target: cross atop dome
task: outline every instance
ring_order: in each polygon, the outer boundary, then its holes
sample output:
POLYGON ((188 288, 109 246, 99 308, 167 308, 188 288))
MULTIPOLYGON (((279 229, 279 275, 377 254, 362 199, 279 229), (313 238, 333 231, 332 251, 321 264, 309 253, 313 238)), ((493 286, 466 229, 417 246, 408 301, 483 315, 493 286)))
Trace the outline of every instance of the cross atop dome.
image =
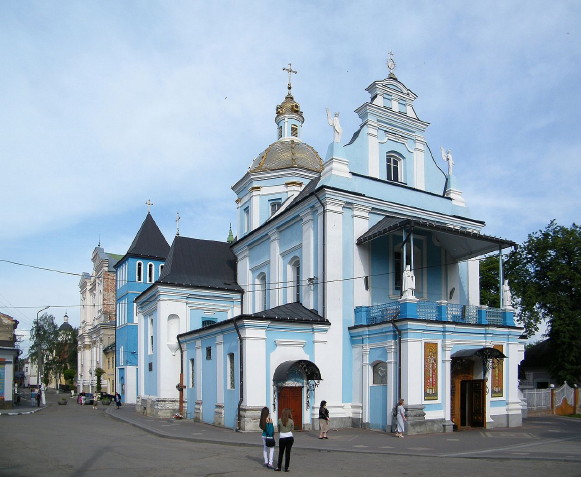
POLYGON ((297 71, 292 69, 292 65, 290 62, 288 65, 288 69, 287 67, 283 67, 282 69, 283 71, 287 71, 288 73, 289 78, 288 79, 288 83, 287 87, 289 91, 290 92, 292 88, 291 79, 291 75, 293 74, 297 74, 297 71))

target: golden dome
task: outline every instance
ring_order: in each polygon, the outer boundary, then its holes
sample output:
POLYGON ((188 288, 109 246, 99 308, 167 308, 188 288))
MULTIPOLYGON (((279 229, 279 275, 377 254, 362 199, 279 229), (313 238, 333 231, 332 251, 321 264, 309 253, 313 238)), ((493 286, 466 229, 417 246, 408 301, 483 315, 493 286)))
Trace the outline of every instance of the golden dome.
POLYGON ((278 123, 282 116, 287 116, 294 117, 302 123, 304 122, 303 112, 300 109, 300 105, 294 99, 294 98, 290 92, 290 87, 289 91, 285 98, 281 104, 277 105, 276 109, 276 113, 275 122, 278 123))
POLYGON ((291 139, 282 139, 272 144, 255 159, 250 168, 250 172, 268 171, 292 168, 293 167, 310 170, 316 172, 321 172, 323 168, 323 162, 314 148, 307 144, 295 138, 291 139))

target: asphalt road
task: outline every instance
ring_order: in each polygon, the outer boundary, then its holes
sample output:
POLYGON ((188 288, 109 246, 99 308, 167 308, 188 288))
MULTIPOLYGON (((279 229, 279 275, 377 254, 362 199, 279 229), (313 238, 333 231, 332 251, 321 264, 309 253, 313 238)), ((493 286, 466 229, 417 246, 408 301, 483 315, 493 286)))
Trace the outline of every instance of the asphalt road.
MULTIPOLYGON (((90 406, 78 406, 71 401, 67 406, 57 406, 50 397, 48 407, 34 414, 14 416, 0 416, 0 475, 13 477, 36 476, 200 476, 252 476, 268 474, 273 471, 262 468, 262 448, 242 442, 237 446, 232 443, 218 444, 164 437, 110 416, 102 408, 95 410, 90 406)), ((292 451, 291 474, 308 476, 478 476, 513 477, 544 473, 562 477, 581 476, 581 419, 547 418, 535 421, 524 430, 500 433, 479 431, 433 436, 430 454, 426 454, 426 437, 380 441, 376 439, 391 439, 388 435, 363 431, 369 444, 372 440, 390 443, 386 453, 373 452, 368 445, 342 450, 315 449, 299 445, 292 451), (466 451, 461 450, 464 438, 466 442, 466 451)), ((306 433, 297 435, 297 440, 304 444, 309 437, 306 433)), ((159 426, 170 427, 171 422, 157 421, 159 426)), ((358 437, 358 433, 343 435, 358 437)))

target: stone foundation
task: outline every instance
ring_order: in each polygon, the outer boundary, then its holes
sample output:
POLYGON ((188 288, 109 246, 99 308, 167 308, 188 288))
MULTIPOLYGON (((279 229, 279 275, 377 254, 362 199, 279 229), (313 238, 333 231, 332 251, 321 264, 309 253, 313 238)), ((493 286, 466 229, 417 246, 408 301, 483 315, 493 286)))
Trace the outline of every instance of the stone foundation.
POLYGON ((215 406, 214 415, 214 419, 213 424, 216 426, 224 427, 224 404, 218 403, 215 406))
POLYGON ((194 410, 194 414, 193 418, 195 422, 202 422, 202 411, 203 401, 199 400, 195 400, 194 410))
POLYGON ((163 418, 170 418, 179 411, 179 399, 160 398, 145 396, 139 396, 136 401, 136 411, 147 416, 163 418))
POLYGON ((261 429, 259 427, 260 415, 263 407, 251 407, 242 405, 240 409, 240 431, 258 431, 261 429))

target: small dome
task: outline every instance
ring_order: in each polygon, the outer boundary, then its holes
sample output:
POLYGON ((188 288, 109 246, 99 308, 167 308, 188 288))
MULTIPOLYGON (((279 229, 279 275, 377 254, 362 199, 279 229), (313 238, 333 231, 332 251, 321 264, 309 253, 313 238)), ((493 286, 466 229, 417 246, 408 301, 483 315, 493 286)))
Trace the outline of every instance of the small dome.
POLYGON ((68 322, 68 318, 69 320, 68 314, 65 313, 64 318, 64 322, 60 325, 59 330, 60 331, 68 331, 73 329, 73 328, 68 322))
POLYGON ((295 138, 291 139, 286 138, 273 143, 254 160, 250 168, 251 173, 252 172, 286 169, 295 167, 310 170, 316 172, 321 172, 323 168, 323 162, 315 149, 311 146, 295 138))
POLYGON ((304 117, 300 107, 299 103, 295 101, 290 91, 290 86, 289 91, 285 98, 281 104, 277 105, 276 109, 276 113, 275 122, 278 124, 282 116, 294 118, 298 120, 302 124, 304 121, 304 117))

